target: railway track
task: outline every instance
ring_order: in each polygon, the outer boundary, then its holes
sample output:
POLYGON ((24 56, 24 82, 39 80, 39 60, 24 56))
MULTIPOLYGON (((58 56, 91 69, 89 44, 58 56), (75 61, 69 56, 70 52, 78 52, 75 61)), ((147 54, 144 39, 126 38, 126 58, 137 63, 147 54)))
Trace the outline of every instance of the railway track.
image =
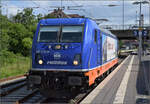
MULTIPOLYGON (((22 80, 15 81, 10 83, 7 83, 3 85, 0 85, 0 103, 5 104, 10 104, 8 103, 13 104, 11 103, 16 104, 27 104, 34 103, 38 104, 49 103, 64 103, 77 104, 81 102, 96 86, 95 84, 93 87, 92 87, 86 92, 80 92, 75 94, 69 98, 60 98, 62 99, 54 98, 47 98, 43 97, 37 89, 36 89, 32 91, 27 90, 26 81, 26 79, 22 79, 22 80)), ((119 65, 122 62, 125 57, 125 56, 119 58, 119 65)), ((104 78, 97 83, 98 84, 106 77, 107 77, 107 75, 103 77, 104 78)), ((117 67, 116 65, 115 67, 117 67)), ((112 70, 113 72, 113 69, 112 70)))

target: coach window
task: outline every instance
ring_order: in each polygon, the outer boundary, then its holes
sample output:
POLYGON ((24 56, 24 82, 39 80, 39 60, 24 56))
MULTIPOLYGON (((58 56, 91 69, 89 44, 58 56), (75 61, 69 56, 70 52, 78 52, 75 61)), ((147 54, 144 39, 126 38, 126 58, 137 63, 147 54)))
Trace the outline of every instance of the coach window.
POLYGON ((94 42, 97 43, 97 30, 95 30, 94 42))

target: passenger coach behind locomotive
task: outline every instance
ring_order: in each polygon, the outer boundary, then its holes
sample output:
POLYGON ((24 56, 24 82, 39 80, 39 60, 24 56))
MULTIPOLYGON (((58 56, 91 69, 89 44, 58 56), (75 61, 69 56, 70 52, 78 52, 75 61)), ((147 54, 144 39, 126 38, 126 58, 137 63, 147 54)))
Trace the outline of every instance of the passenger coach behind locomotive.
POLYGON ((117 38, 111 33, 107 31, 100 29, 94 21, 86 18, 61 18, 57 19, 45 19, 40 21, 37 27, 36 33, 34 37, 32 49, 32 68, 29 72, 28 78, 28 88, 39 88, 43 92, 51 95, 63 89, 70 89, 74 87, 77 88, 86 88, 91 85, 95 83, 96 79, 100 78, 103 74, 111 69, 114 65, 118 63, 117 48, 117 38))

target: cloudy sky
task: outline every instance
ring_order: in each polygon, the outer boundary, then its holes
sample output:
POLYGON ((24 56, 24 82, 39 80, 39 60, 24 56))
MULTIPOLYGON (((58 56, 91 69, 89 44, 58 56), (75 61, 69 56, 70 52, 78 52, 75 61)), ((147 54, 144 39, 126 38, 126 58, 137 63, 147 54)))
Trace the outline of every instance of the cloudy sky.
MULTIPOLYGON (((68 14, 74 14, 79 13, 77 14, 83 15, 87 17, 95 18, 100 19, 108 19, 109 21, 101 23, 105 25, 110 24, 114 24, 119 25, 117 24, 122 24, 123 16, 123 2, 118 0, 103 0, 105 1, 99 0, 100 1, 96 0, 95 1, 89 0, 63 0, 62 5, 63 6, 65 7, 64 12, 68 14), (67 8, 68 6, 72 6, 71 9, 77 9, 75 10, 68 10, 67 8), (110 5, 117 5, 115 6, 108 6, 110 5)), ((50 13, 56 7, 60 7, 61 5, 61 1, 59 0, 2 0, 2 12, 5 16, 7 14, 8 16, 17 14, 17 12, 20 12, 24 9, 22 8, 31 7, 34 9, 34 14, 36 14, 36 15, 40 13, 44 15, 50 13)), ((127 1, 125 0, 124 5, 124 18, 125 24, 135 24, 136 22, 136 17, 138 20, 139 12, 139 5, 133 5, 133 2, 137 0, 131 0, 133 1, 127 0, 127 1)), ((149 5, 147 4, 143 4, 142 7, 142 12, 144 15, 144 22, 145 24, 149 24, 149 5)))

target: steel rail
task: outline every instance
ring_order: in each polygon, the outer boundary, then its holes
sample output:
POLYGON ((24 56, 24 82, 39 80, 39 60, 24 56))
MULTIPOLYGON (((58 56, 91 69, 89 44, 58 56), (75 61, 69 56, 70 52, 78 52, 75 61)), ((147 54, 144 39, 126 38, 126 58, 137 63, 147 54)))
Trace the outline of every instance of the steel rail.
POLYGON ((26 74, 22 75, 21 75, 10 77, 2 79, 0 79, 0 82, 3 82, 15 79, 20 78, 26 76, 26 74))
POLYGON ((39 90, 34 90, 34 91, 22 98, 17 101, 16 100, 16 104, 24 103, 26 100, 34 96, 38 91, 39 90))
MULTIPOLYGON (((6 96, 7 95, 17 90, 18 89, 19 89, 26 85, 25 81, 24 83, 14 87, 9 89, 5 91, 2 91, 2 93, 0 93, 0 97, 6 96)), ((2 88, 1 90, 3 90, 2 88)))
POLYGON ((1 89, 14 85, 22 82, 25 82, 26 79, 22 79, 12 82, 1 85, 0 86, 1 89))

